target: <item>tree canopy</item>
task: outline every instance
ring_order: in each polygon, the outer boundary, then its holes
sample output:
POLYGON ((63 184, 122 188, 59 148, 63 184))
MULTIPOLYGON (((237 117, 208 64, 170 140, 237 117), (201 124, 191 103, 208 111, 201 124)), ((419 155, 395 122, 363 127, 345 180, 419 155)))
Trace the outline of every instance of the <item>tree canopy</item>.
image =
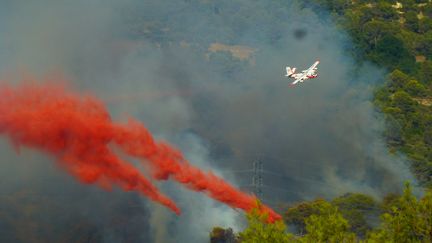
POLYGON ((427 190, 421 198, 416 197, 410 184, 406 183, 404 191, 401 195, 395 194, 389 194, 382 200, 378 202, 365 194, 346 194, 329 201, 320 199, 293 205, 287 208, 284 220, 271 223, 267 221, 267 215, 261 215, 257 209, 252 210, 246 215, 247 221, 247 228, 234 235, 231 229, 214 228, 211 234, 211 242, 226 243, 239 242, 256 243, 260 242, 283 243, 293 242, 297 243, 322 242, 332 242, 336 243, 343 242, 365 242, 369 243, 382 242, 432 242, 432 189, 427 190), (285 222, 291 227, 302 226, 305 230, 290 231, 285 222), (377 225, 371 225, 376 222, 381 222, 377 225))

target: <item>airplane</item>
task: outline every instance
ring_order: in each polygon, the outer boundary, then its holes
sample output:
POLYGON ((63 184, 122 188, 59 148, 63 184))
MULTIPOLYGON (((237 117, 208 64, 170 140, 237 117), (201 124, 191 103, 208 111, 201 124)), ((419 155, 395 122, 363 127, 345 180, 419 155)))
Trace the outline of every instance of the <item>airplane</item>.
POLYGON ((286 67, 286 72, 287 72, 285 76, 291 78, 295 79, 291 84, 290 82, 290 86, 293 86, 300 82, 302 83, 304 80, 311 79, 318 77, 318 75, 316 71, 317 70, 317 66, 319 63, 319 61, 316 61, 312 66, 305 70, 304 70, 300 73, 295 73, 296 69, 297 68, 286 67))

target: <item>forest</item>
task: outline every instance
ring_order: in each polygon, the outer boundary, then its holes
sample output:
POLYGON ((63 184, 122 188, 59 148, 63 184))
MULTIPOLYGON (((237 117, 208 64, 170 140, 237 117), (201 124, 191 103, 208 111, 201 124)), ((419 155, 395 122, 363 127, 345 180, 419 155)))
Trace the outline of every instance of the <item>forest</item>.
POLYGON ((432 204, 432 192, 428 191, 421 199, 417 199, 412 193, 411 185, 407 184, 402 195, 387 195, 382 202, 376 202, 371 197, 360 194, 347 194, 329 201, 322 199, 292 205, 285 211, 284 222, 280 221, 273 224, 266 223, 266 216, 253 211, 249 212, 247 216, 248 227, 236 235, 231 229, 215 227, 210 234, 210 242, 217 242, 326 242, 432 242, 432 216, 431 212, 432 204), (286 224, 289 228, 288 234, 286 224))
POLYGON ((330 200, 319 198, 285 206, 283 210, 284 220, 275 224, 265 224, 265 217, 251 211, 247 216, 248 227, 237 234, 230 229, 214 228, 210 235, 210 242, 432 242, 432 236, 432 72, 432 4, 429 0, 376 1, 352 0, 311 0, 301 2, 304 8, 319 9, 324 6, 330 13, 339 28, 347 32, 351 39, 353 45, 346 48, 346 52, 353 56, 357 63, 371 62, 387 70, 387 78, 375 87, 373 102, 378 113, 383 114, 386 128, 382 135, 385 139, 390 153, 406 155, 409 159, 411 170, 426 192, 420 199, 413 194, 411 185, 407 182, 404 191, 401 195, 391 193, 384 196, 380 202, 367 195, 358 193, 348 193, 330 200))
POLYGON ((432 182, 432 149, 431 145, 432 125, 431 109, 432 101, 431 97, 432 71, 432 6, 429 1, 380 1, 373 3, 366 1, 357 1, 353 4, 347 4, 347 1, 314 1, 315 3, 326 6, 331 12, 339 26, 348 32, 352 39, 354 45, 350 51, 358 61, 370 61, 386 69, 389 73, 383 85, 376 88, 374 102, 378 110, 385 114, 386 128, 384 136, 392 153, 402 153, 410 158, 412 170, 422 185, 430 186, 432 182))

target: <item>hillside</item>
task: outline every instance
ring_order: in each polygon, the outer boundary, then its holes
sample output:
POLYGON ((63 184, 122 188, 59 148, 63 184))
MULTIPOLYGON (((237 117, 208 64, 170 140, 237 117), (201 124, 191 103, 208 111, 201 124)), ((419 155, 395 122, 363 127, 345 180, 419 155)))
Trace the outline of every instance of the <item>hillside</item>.
POLYGON ((432 110, 430 106, 432 95, 432 4, 429 0, 407 1, 380 1, 376 2, 366 1, 346 1, 316 0, 312 3, 327 7, 340 27, 348 32, 354 44, 353 48, 348 50, 356 57, 358 62, 370 61, 381 67, 385 68, 389 74, 386 80, 383 80, 382 85, 376 88, 374 102, 378 110, 383 113, 386 125, 386 131, 384 135, 391 152, 396 153, 401 153, 407 156, 410 161, 412 170, 421 184, 428 186, 432 185, 432 110))
MULTIPOLYGON (((310 0, 302 3, 303 7, 314 9, 318 14, 322 14, 322 6, 328 10, 341 29, 348 32, 353 44, 347 47, 346 52, 353 56, 358 64, 371 62, 387 71, 387 77, 375 89, 373 100, 380 118, 384 118, 386 128, 384 134, 389 151, 394 154, 406 155, 410 163, 413 172, 421 184, 427 188, 432 186, 432 7, 431 1, 378 1, 310 0)), ((387 194, 380 203, 363 194, 348 194, 329 200, 319 199, 287 205, 285 211, 285 222, 290 233, 286 233, 287 227, 283 224, 267 226, 256 215, 248 215, 248 227, 236 236, 229 230, 217 228, 210 234, 211 242, 254 242, 258 239, 262 242, 431 242, 431 199, 430 188, 426 196, 419 200, 412 193, 411 188, 407 186, 403 195, 387 194)))

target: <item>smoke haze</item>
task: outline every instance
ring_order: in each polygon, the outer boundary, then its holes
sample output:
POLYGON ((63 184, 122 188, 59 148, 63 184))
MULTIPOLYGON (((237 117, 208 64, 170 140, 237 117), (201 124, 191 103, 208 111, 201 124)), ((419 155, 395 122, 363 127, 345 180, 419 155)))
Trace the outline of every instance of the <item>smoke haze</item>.
MULTIPOLYGON (((18 70, 40 75, 59 72, 69 78, 74 90, 95 93, 107 103, 114 120, 123 121, 130 116, 138 118, 158 137, 177 145, 194 165, 204 169, 212 169, 245 190, 250 190, 251 174, 229 172, 251 169, 253 160, 262 160, 264 169, 264 201, 270 203, 310 199, 318 196, 331 197, 350 191, 369 193, 378 197, 384 193, 399 190, 403 181, 413 179, 403 159, 389 154, 381 137, 383 126, 371 103, 371 86, 382 79, 385 72, 367 64, 359 68, 345 52, 350 43, 346 35, 337 30, 325 11, 315 12, 295 1, 201 1, 197 0, 95 1, 3 1, 0 11, 0 76, 7 77, 18 70), (286 65, 304 70, 318 58, 321 62, 318 68, 319 77, 291 90, 283 76, 286 65)), ((74 231, 104 242, 122 242, 128 234, 139 242, 206 242, 211 226, 241 227, 238 212, 207 199, 203 195, 187 192, 170 183, 157 186, 177 202, 184 213, 178 217, 132 193, 106 192, 79 184, 53 166, 51 159, 31 150, 23 149, 19 156, 7 142, 1 141, 0 188, 4 195, 0 205, 14 205, 11 198, 20 198, 15 192, 23 193, 18 212, 27 206, 26 201, 39 205, 47 201, 59 207, 37 208, 45 217, 30 211, 26 218, 38 223, 44 218, 61 228, 67 228, 67 221, 93 225, 93 233, 74 231), (136 226, 129 232, 124 229, 132 224, 136 226), (89 213, 89 207, 98 209, 89 213)), ((7 242, 19 241, 16 235, 24 235, 1 221, 7 242)), ((35 236, 55 234, 53 230, 35 236)))

